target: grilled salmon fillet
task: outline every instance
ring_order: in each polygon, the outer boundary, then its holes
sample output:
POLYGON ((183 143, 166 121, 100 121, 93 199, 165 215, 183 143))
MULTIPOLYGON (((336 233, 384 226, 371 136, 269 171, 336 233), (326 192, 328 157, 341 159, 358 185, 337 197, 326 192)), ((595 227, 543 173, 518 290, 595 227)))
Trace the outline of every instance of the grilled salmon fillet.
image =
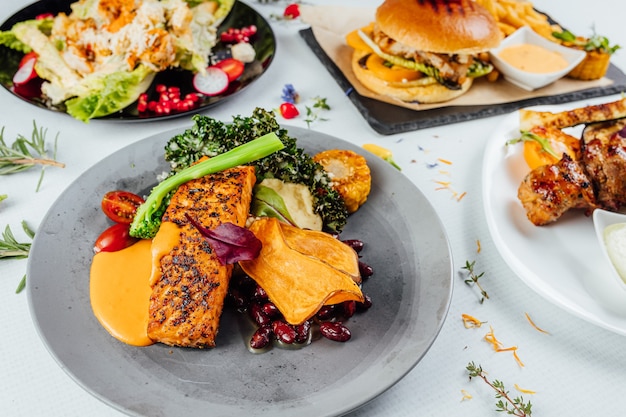
POLYGON ((252 195, 252 189, 256 180, 254 167, 242 166, 187 182, 176 191, 163 217, 163 224, 153 242, 157 241, 162 233, 167 233, 166 221, 178 225, 178 238, 173 238, 174 243, 170 251, 158 260, 153 259, 153 265, 158 265, 159 271, 153 271, 151 282, 152 291, 149 308, 148 336, 154 341, 173 346, 208 348, 215 346, 215 340, 233 266, 221 264, 205 239, 186 217, 186 213, 205 227, 211 229, 222 223, 230 222, 243 227, 248 216, 252 195))

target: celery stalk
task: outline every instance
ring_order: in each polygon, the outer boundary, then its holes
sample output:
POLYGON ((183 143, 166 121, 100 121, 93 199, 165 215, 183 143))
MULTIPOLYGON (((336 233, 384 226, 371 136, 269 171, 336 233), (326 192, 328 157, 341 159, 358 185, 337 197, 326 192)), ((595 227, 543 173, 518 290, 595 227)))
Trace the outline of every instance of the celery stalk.
POLYGON ((137 238, 149 239, 155 236, 161 224, 161 218, 167 207, 170 193, 186 182, 204 176, 258 160, 284 148, 283 143, 276 134, 272 132, 209 159, 188 167, 163 181, 153 188, 144 203, 139 206, 130 228, 130 235, 137 238))

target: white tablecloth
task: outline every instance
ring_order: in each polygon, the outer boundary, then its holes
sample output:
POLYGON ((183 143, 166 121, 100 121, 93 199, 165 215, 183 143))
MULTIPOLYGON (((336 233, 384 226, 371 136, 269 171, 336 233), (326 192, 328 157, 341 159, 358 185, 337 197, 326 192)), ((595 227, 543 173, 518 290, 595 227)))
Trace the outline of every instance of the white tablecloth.
MULTIPOLYGON (((276 59, 262 79, 235 98, 211 110, 211 116, 228 121, 235 114, 248 115, 256 107, 277 108, 284 83, 292 83, 303 98, 325 97, 332 108, 324 120, 315 121, 310 128, 359 144, 376 143, 391 150, 403 171, 429 199, 444 223, 452 248, 455 271, 453 298, 446 321, 431 349, 412 371, 388 391, 354 413, 360 416, 456 416, 496 416, 494 392, 481 381, 468 379, 465 367, 471 360, 482 365, 492 378, 503 381, 513 396, 522 395, 533 403, 534 415, 623 416, 622 396, 626 385, 626 339, 563 311, 527 287, 501 259, 487 229, 481 198, 481 168, 484 145, 496 125, 506 116, 500 116, 388 136, 375 133, 297 33, 304 25, 299 21, 272 21, 278 44, 276 59), (500 340, 518 346, 518 353, 525 366, 521 368, 509 354, 497 353, 482 339, 488 329, 466 329, 460 318, 465 312, 491 324, 500 340), (476 289, 464 285, 462 268, 467 260, 475 260, 477 272, 485 272, 481 281, 491 298, 479 305, 476 289), (437 181, 448 181, 456 191, 468 193, 458 202, 448 189, 440 190, 437 181), (453 162, 442 171, 427 167, 439 158, 453 162), (525 313, 551 334, 545 335, 529 325, 525 313), (537 393, 524 395, 514 388, 514 384, 537 393), (464 400, 465 391, 473 398, 464 400)), ((53 201, 74 179, 102 158, 131 143, 161 131, 190 125, 187 118, 136 124, 98 123, 83 124, 63 115, 33 107, 2 89, 0 93, 0 125, 5 127, 4 138, 9 143, 19 134, 30 135, 33 121, 49 130, 49 137, 59 132, 57 160, 67 163, 65 169, 47 168, 40 192, 35 192, 39 170, 0 177, 0 194, 8 194, 10 198, 0 203, 0 228, 10 225, 18 240, 27 240, 19 224, 24 219, 35 230, 53 201)), ((40 340, 30 316, 25 292, 15 295, 15 288, 26 271, 27 260, 0 260, 0 320, 4 335, 0 344, 0 416, 113 416, 122 415, 78 386, 53 359, 40 340)), ((593 29, 626 47, 623 14, 608 0, 589 2, 558 0, 536 0, 536 7, 555 17, 574 32, 588 35, 593 29)), ((265 16, 281 13, 286 3, 247 2, 265 16)), ((0 0, 0 22, 27 4, 0 0)), ((620 50, 611 62, 626 70, 626 52, 620 50)), ((347 5, 377 4, 377 2, 343 1, 347 5)), ((303 116, 288 123, 306 127, 303 116)), ((310 1, 312 4, 328 4, 332 1, 310 1)))

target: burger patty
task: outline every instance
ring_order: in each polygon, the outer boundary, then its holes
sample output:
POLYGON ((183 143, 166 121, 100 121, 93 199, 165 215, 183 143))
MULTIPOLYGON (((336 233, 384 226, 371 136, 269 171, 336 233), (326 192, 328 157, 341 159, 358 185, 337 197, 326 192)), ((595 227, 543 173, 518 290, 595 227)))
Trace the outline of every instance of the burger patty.
POLYGON ((444 85, 449 88, 462 84, 467 77, 468 70, 473 61, 473 56, 464 54, 443 54, 416 50, 393 39, 377 28, 374 28, 373 35, 373 40, 386 53, 408 59, 434 67, 438 70, 441 78, 446 81, 444 85))

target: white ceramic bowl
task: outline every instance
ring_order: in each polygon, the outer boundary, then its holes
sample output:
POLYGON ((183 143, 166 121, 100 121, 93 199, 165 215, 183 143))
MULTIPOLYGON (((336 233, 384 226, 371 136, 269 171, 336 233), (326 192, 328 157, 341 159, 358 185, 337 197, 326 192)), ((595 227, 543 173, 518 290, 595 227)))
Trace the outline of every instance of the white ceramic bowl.
POLYGON ((626 215, 608 211, 601 209, 595 209, 592 216, 597 239, 603 253, 603 261, 607 267, 602 269, 606 272, 598 274, 596 282, 597 286, 605 296, 604 298, 608 303, 612 310, 624 313, 626 313, 626 283, 617 270, 608 253, 607 246, 605 239, 605 229, 613 224, 626 223, 626 215))
POLYGON ((553 83, 567 74, 583 60, 586 54, 584 51, 566 47, 550 41, 535 32, 529 26, 524 26, 519 29, 504 39, 497 48, 491 49, 490 54, 491 60, 497 69, 502 73, 506 80, 519 87, 529 91, 535 90, 553 83), (521 70, 513 66, 499 58, 499 53, 506 47, 521 44, 533 44, 544 48, 550 51, 558 52, 568 63, 567 67, 559 71, 547 73, 534 73, 521 70))

